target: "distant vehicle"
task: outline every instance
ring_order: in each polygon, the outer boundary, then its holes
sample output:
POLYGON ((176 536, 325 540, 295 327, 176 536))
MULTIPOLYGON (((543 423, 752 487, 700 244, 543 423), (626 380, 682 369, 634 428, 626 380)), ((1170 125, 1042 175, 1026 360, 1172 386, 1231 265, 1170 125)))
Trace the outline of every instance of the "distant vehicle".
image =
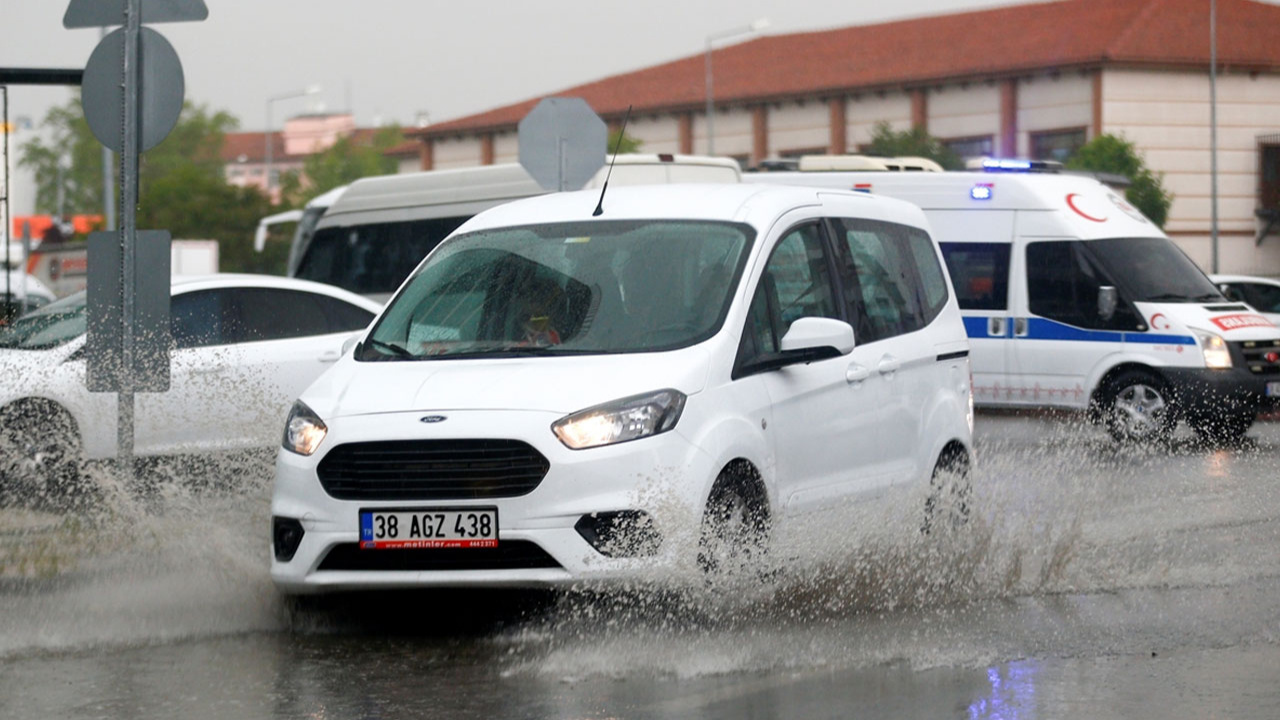
POLYGON ((295 276, 298 262, 301 253, 309 244, 317 223, 326 210, 341 196, 348 186, 344 185, 326 192, 308 201, 302 210, 291 210, 269 216, 260 220, 255 232, 254 245, 256 252, 263 252, 270 229, 274 225, 290 223, 297 223, 291 242, 286 269, 286 276, 295 276))
MULTIPOLYGON (((303 233, 305 220, 300 221, 295 247, 291 251, 290 276, 327 283, 380 300, 385 301, 436 244, 476 213, 503 203, 547 193, 518 163, 383 176, 357 180, 336 196, 326 210, 321 211, 313 234, 303 233)), ((643 184, 738 182, 742 175, 734 159, 678 155, 633 154, 619 156, 609 181, 612 187, 643 184)), ((606 165, 586 187, 599 188, 608 170, 606 165)))
POLYGON ((1280 325, 1280 279, 1239 275, 1226 275, 1217 274, 1208 276, 1230 300, 1247 303, 1274 323, 1280 325))
MULTIPOLYGON (((244 275, 176 279, 172 286, 172 321, 171 390, 166 393, 141 393, 136 396, 136 454, 143 456, 267 447, 279 441, 279 424, 299 392, 337 360, 343 343, 353 332, 366 327, 380 306, 366 299, 329 286, 292 279, 244 275)), ((0 491, 5 494, 72 473, 78 460, 111 458, 116 454, 116 395, 88 392, 85 386, 85 294, 81 292, 40 308, 0 331, 0 491)))
POLYGON ((1181 419, 1200 435, 1215 442, 1232 442, 1245 435, 1259 412, 1280 407, 1280 329, 1246 305, 1230 301, 1169 238, 1120 195, 1095 179, 1059 172, 1060 164, 1021 160, 986 159, 986 172, 793 172, 744 176, 751 182, 858 190, 905 200, 921 207, 930 221, 947 262, 973 348, 976 403, 992 407, 1056 407, 1086 410, 1117 439, 1142 442, 1167 438, 1181 419))
POLYGON ((967 338, 937 245, 919 208, 889 198, 808 189, 717 185, 611 187, 596 218, 597 191, 558 193, 511 203, 479 214, 431 252, 355 348, 301 395, 287 422, 272 501, 273 579, 286 592, 443 585, 553 585, 632 578, 654 568, 700 567, 711 574, 740 572, 767 551, 771 527, 789 522, 818 522, 816 512, 846 503, 913 501, 922 525, 962 523, 967 509, 972 422, 967 338))

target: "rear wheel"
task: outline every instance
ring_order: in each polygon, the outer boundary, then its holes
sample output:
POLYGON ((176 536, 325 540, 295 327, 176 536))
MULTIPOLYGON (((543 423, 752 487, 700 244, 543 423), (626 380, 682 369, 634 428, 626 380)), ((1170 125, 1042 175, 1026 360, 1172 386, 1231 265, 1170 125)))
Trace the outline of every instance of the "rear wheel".
POLYGON ((968 453, 961 448, 953 446, 943 451, 933 471, 930 482, 930 493, 925 503, 922 531, 928 535, 936 528, 958 528, 968 523, 971 512, 972 488, 970 477, 970 463, 968 453))
POLYGON ((766 497, 758 482, 734 470, 725 470, 716 481, 707 502, 701 528, 698 557, 699 565, 708 576, 738 576, 753 566, 760 570, 767 551, 770 525, 766 497))
POLYGON ((1170 389, 1162 379, 1149 371, 1134 369, 1123 371, 1110 381, 1102 409, 1105 426, 1114 439, 1120 442, 1147 443, 1165 441, 1172 435, 1177 418, 1170 389))
POLYGON ((72 497, 79 478, 78 465, 78 443, 73 422, 67 414, 55 405, 44 403, 28 403, 5 409, 0 415, 0 504, 43 507, 64 505, 72 497))

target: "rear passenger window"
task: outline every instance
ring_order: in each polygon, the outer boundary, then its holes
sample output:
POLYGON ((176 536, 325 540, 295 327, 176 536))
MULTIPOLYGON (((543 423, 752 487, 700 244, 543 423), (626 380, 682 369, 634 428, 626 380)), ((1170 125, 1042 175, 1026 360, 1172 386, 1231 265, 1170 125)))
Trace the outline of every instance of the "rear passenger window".
POLYGON ((324 306, 321 301, 324 297, 313 293, 269 288, 242 288, 231 291, 234 307, 232 323, 224 328, 224 333, 230 336, 228 342, 248 342, 276 340, 328 334, 334 332, 324 306))
POLYGON ((948 294, 945 274, 938 259, 938 253, 932 240, 927 233, 916 228, 907 228, 906 232, 911 253, 920 278, 924 299, 924 321, 926 325, 936 318, 946 304, 948 294))
MULTIPOLYGON (((837 241, 841 251, 849 254, 842 260, 846 266, 843 276, 848 286, 846 292, 851 317, 855 319, 855 336, 860 344, 912 332, 921 328, 926 324, 928 302, 916 269, 907 227, 889 223, 842 218, 833 221, 844 236, 837 241)), ((943 283, 941 303, 945 303, 945 283, 943 283)))
POLYGON ((1011 245, 1007 243, 942 243, 941 248, 956 294, 959 307, 963 310, 1003 310, 1007 308, 1007 298, 1011 245))

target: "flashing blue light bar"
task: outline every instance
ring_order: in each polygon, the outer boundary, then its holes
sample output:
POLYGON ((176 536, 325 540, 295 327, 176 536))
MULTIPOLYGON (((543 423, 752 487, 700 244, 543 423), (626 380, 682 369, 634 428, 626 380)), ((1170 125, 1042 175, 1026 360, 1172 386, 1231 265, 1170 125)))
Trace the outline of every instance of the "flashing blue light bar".
POLYGON ((993 184, 977 184, 971 188, 970 193, 971 198, 975 200, 988 200, 992 199, 993 193, 993 184))
POLYGON ((1030 171, 1033 167, 1032 162, 1027 160, 1007 159, 999 159, 989 158, 983 160, 982 164, 984 169, 989 170, 1012 171, 1030 171))

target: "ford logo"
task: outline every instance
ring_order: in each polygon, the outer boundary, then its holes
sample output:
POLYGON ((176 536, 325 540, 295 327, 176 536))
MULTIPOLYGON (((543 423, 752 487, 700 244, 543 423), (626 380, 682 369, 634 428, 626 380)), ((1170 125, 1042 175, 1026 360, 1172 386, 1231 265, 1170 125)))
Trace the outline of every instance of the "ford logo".
POLYGON ((423 423, 432 424, 437 423, 445 421, 448 417, 441 415, 430 415, 421 417, 419 421, 423 423))

